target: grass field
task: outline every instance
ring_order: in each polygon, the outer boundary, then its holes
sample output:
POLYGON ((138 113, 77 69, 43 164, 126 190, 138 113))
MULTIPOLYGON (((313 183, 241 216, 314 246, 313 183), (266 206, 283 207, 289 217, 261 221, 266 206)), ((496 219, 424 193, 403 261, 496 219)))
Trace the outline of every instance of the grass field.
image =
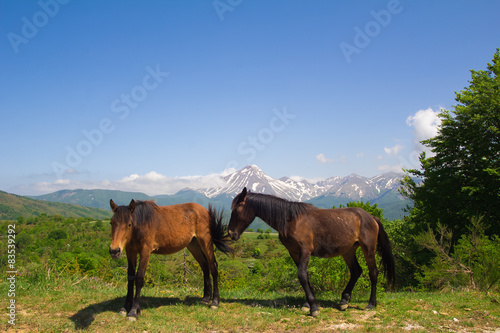
MULTIPOLYGON (((151 282, 143 289, 141 306, 143 311, 136 322, 131 322, 119 315, 118 311, 123 305, 126 292, 126 267, 117 267, 117 276, 105 278, 106 269, 96 271, 104 274, 87 275, 85 271, 73 270, 68 274, 68 265, 57 268, 55 260, 39 262, 36 270, 31 270, 32 262, 39 259, 40 252, 32 253, 19 252, 15 262, 23 272, 16 278, 15 291, 15 325, 10 325, 8 314, 10 283, 5 279, 0 280, 0 307, 4 310, 0 324, 0 330, 10 332, 72 332, 76 331, 99 332, 265 332, 364 332, 371 331, 382 332, 405 331, 430 332, 500 332, 500 295, 470 291, 408 292, 378 293, 378 307, 372 311, 364 311, 369 296, 359 280, 354 292, 350 308, 343 312, 336 309, 341 293, 317 290, 317 297, 322 307, 320 317, 313 318, 301 311, 304 295, 296 280, 296 268, 283 268, 292 270, 290 284, 297 288, 282 288, 288 292, 267 291, 275 288, 262 288, 262 284, 271 282, 258 274, 248 274, 242 279, 259 283, 237 283, 228 279, 229 270, 239 266, 229 265, 239 260, 244 270, 272 257, 283 257, 288 255, 274 233, 264 240, 256 233, 245 233, 241 240, 234 244, 238 254, 233 258, 218 254, 221 277, 221 303, 219 309, 213 310, 200 303, 202 295, 202 281, 200 269, 195 264, 191 269, 190 282, 185 286, 179 279, 167 278, 158 272, 179 269, 183 254, 179 252, 171 257, 153 255, 146 277, 151 282), (256 247, 262 253, 262 257, 252 255, 256 247)), ((90 248, 107 252, 109 230, 93 231, 93 221, 77 224, 82 230, 68 229, 68 239, 64 240, 75 247, 90 248), (96 243, 104 249, 96 248, 96 243)), ((106 266, 120 262, 107 260, 106 266)), ((44 261, 51 252, 45 249, 44 261)), ((316 280, 319 273, 320 266, 316 266, 316 280)), ((345 281, 339 283, 338 289, 345 285, 345 281)), ((37 237, 42 237, 44 232, 38 232, 37 237)), ((194 261, 189 254, 188 263, 194 261)))
MULTIPOLYGON (((16 299, 16 325, 10 325, 4 315, 0 328, 9 332, 71 332, 81 330, 92 332, 298 332, 342 331, 357 332, 375 331, 468 332, 500 332, 500 295, 471 292, 409 292, 379 293, 379 306, 373 311, 363 310, 369 295, 356 295, 349 309, 343 312, 337 310, 338 295, 321 294, 318 298, 322 308, 320 316, 314 319, 300 310, 304 299, 302 293, 287 294, 254 292, 250 290, 231 291, 222 289, 220 309, 212 310, 200 303, 202 290, 190 288, 172 290, 168 285, 143 289, 142 312, 137 322, 131 322, 117 313, 124 301, 125 284, 118 286, 105 284, 97 279, 86 278, 78 279, 57 279, 28 291, 22 289, 16 299)), ((0 293, 7 296, 7 285, 2 283, 0 293)), ((1 308, 7 309, 6 297, 2 297, 1 308)))

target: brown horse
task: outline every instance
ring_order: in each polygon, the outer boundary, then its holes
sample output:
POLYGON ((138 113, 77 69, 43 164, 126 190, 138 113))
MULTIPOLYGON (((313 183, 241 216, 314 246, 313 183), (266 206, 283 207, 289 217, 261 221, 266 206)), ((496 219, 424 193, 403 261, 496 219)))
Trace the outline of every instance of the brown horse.
POLYGON ((311 255, 326 258, 342 255, 350 270, 351 277, 342 295, 340 306, 341 311, 347 309, 353 288, 362 271, 355 254, 358 247, 361 247, 368 266, 371 285, 371 293, 367 309, 371 309, 376 306, 376 288, 378 272, 375 257, 378 242, 378 249, 382 257, 382 261, 388 282, 394 284, 395 272, 393 255, 388 237, 379 220, 361 208, 319 209, 309 204, 289 201, 274 196, 248 192, 245 187, 242 192, 235 197, 232 203, 232 212, 229 227, 229 234, 233 240, 238 240, 241 234, 257 216, 273 228, 278 231, 280 240, 287 249, 298 268, 298 278, 305 292, 307 302, 304 307, 309 308, 311 316, 319 315, 319 309, 308 278, 307 268, 311 255))
POLYGON ((128 206, 118 206, 110 199, 110 205, 114 214, 111 220, 112 232, 112 239, 109 251, 113 258, 119 258, 125 248, 128 262, 128 290, 124 307, 120 311, 121 315, 126 315, 131 320, 135 320, 140 312, 140 296, 141 290, 144 285, 144 277, 151 253, 160 254, 171 254, 179 251, 187 247, 202 269, 204 277, 204 295, 202 301, 207 305, 212 298, 211 308, 217 308, 220 300, 218 285, 218 272, 213 245, 226 254, 233 251, 225 241, 225 229, 221 222, 223 213, 218 214, 210 205, 208 210, 196 203, 188 203, 169 206, 159 206, 151 201, 136 201, 132 200, 128 206), (210 276, 211 272, 213 279, 213 296, 210 276), (139 256, 139 265, 136 272, 138 254, 139 256), (134 299, 134 281, 136 287, 136 291, 134 299))

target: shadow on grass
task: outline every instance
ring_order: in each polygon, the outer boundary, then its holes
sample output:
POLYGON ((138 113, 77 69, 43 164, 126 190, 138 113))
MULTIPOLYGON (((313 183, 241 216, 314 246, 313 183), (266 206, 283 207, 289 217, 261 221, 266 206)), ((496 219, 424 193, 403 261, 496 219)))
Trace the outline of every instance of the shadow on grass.
MULTIPOLYGON (((99 303, 91 304, 84 308, 79 310, 78 312, 69 318, 75 325, 75 329, 79 330, 86 329, 93 323, 96 315, 105 312, 117 312, 122 308, 125 301, 125 297, 117 297, 117 298, 105 301, 99 303)), ((190 300, 187 299, 184 301, 178 298, 158 297, 141 296, 141 311, 151 308, 158 308, 164 306, 169 306, 179 304, 191 305, 199 303, 202 300, 193 298, 190 300)))
MULTIPOLYGON (((105 312, 113 312, 117 313, 122 307, 126 297, 119 297, 98 303, 88 305, 69 318, 75 324, 75 329, 80 330, 87 329, 93 322, 96 315, 105 312)), ((304 297, 288 296, 271 299, 243 299, 221 298, 221 304, 228 303, 237 303, 254 307, 281 308, 301 308, 304 303, 304 297)), ((141 299, 141 312, 150 308, 158 308, 164 306, 169 306, 182 304, 186 306, 201 305, 201 298, 188 296, 183 300, 179 298, 159 297, 153 297, 143 296, 141 299)), ((339 309, 339 303, 334 301, 323 300, 319 300, 319 305, 324 308, 330 308, 339 309)), ((349 308, 362 310, 363 308, 354 304, 359 302, 352 302, 349 308)))

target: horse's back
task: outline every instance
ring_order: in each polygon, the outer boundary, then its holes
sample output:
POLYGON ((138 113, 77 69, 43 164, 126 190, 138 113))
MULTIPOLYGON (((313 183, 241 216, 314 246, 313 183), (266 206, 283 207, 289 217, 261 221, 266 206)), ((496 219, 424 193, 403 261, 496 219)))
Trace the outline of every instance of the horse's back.
POLYGON ((168 206, 160 206, 158 211, 159 215, 158 224, 155 231, 154 243, 155 253, 160 253, 164 254, 175 253, 188 245, 194 237, 197 237, 204 228, 199 226, 206 225, 208 228, 208 211, 202 206, 196 203, 182 203, 168 206))
POLYGON ((360 208, 354 207, 330 209, 313 209, 309 210, 308 214, 303 216, 297 221, 294 234, 300 244, 309 244, 313 250, 313 255, 321 257, 330 257, 340 255, 351 248, 355 244, 359 242, 364 242, 364 238, 373 231, 378 233, 378 226, 372 215, 360 208))
POLYGON ((208 212, 206 208, 199 204, 190 202, 191 203, 184 203, 166 206, 160 206, 160 213, 164 219, 172 220, 176 222, 182 222, 187 220, 195 222, 197 220, 206 218, 208 216, 208 212))

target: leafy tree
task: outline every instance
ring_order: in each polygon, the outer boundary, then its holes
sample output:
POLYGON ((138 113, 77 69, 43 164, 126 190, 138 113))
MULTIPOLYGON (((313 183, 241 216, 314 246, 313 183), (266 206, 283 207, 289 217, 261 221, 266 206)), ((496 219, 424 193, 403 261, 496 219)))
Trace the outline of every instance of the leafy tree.
POLYGON ((457 104, 452 111, 444 110, 439 114, 442 124, 437 136, 421 142, 431 149, 433 156, 427 156, 423 152, 420 157, 421 169, 408 170, 402 182, 403 187, 401 193, 415 202, 410 216, 415 225, 415 234, 425 231, 429 226, 436 231, 439 223, 449 228, 452 232, 455 241, 466 232, 471 218, 477 216, 484 216, 483 220, 487 227, 487 235, 500 234, 500 161, 500 52, 498 48, 491 64, 487 64, 487 70, 472 71, 470 85, 456 95, 457 104), (415 177, 422 180, 422 182, 415 181, 415 177))
POLYGON ((48 235, 48 238, 51 239, 55 240, 66 239, 68 238, 68 235, 66 231, 62 229, 52 230, 48 235))
MULTIPOLYGON (((379 208, 378 209, 378 204, 372 204, 369 202, 356 201, 352 201, 352 202, 347 203, 347 207, 341 204, 338 208, 353 207, 358 207, 363 209, 372 215, 379 218, 384 224, 385 220, 383 213, 383 209, 379 208)), ((332 208, 333 210, 337 207, 333 206, 332 208)))

